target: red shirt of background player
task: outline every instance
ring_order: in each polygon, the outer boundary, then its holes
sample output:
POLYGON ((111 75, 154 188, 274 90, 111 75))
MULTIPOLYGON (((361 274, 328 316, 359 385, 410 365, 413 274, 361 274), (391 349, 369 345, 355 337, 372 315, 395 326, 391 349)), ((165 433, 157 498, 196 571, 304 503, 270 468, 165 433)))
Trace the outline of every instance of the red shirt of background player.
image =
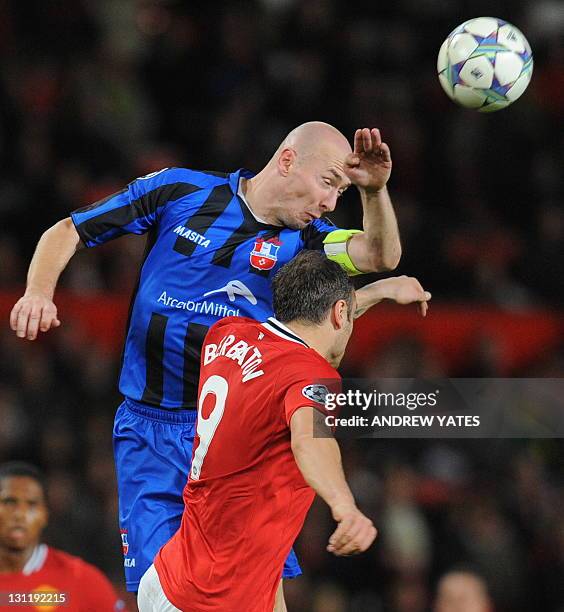
POLYGON ((292 452, 289 423, 294 412, 302 406, 314 406, 323 411, 323 405, 312 400, 320 382, 335 389, 341 377, 319 354, 294 335, 250 319, 231 317, 222 320, 210 329, 203 346, 199 394, 200 409, 190 478, 184 490, 185 509, 180 529, 157 554, 155 565, 165 595, 178 609, 196 611, 247 612, 272 611, 285 560, 300 530, 315 495, 299 471, 292 452))
POLYGON ((43 544, 38 544, 22 572, 12 573, 0 573, 0 593, 2 593, 2 603, 0 609, 45 612, 59 611, 64 612, 116 612, 125 610, 125 604, 116 594, 108 579, 97 568, 77 557, 43 544), (48 605, 44 603, 38 606, 15 604, 9 605, 9 597, 25 596, 34 593, 54 593, 52 601, 65 595, 65 603, 48 605))

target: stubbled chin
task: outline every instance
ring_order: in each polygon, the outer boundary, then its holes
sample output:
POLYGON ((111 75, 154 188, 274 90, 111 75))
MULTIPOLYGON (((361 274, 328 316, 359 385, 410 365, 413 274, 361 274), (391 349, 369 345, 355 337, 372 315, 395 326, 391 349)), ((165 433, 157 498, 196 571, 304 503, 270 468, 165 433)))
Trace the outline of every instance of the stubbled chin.
POLYGON ((308 222, 289 214, 285 211, 278 216, 278 223, 287 228, 294 230, 301 230, 307 226, 308 222))
POLYGON ((301 230, 305 228, 309 223, 310 222, 302 221, 303 220, 293 219, 295 220, 291 220, 285 225, 289 228, 295 230, 301 230))

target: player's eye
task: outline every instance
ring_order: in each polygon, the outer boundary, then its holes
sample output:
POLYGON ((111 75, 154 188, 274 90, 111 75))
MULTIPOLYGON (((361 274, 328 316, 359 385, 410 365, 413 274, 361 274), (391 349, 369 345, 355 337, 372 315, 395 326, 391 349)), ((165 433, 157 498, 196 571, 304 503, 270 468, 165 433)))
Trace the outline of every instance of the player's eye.
POLYGON ((324 179, 323 177, 323 182, 327 185, 331 187, 332 185, 332 179, 325 177, 324 179))

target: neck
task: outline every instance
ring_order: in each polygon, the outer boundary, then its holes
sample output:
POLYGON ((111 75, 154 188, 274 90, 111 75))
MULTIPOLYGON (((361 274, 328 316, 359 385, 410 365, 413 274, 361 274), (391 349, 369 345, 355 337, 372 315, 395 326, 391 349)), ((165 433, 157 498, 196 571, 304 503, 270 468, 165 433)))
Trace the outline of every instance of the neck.
POLYGON ((275 195, 270 186, 271 182, 267 178, 267 167, 250 179, 241 179, 241 188, 247 202, 254 214, 270 225, 282 225, 275 214, 276 202, 275 195))
POLYGON ((320 326, 303 325, 295 321, 283 324, 308 344, 309 347, 313 349, 334 367, 338 367, 340 359, 334 354, 332 336, 327 330, 324 325, 320 326))
POLYGON ((22 550, 15 550, 7 548, 0 548, 0 573, 19 573, 23 571, 23 569, 35 550, 37 544, 34 544, 22 550))

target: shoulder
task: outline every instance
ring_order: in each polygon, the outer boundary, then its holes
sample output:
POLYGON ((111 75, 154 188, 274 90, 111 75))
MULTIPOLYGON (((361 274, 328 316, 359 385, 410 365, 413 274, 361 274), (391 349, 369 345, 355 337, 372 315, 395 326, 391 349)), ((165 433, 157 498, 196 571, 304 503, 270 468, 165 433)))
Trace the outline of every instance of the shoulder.
POLYGON ((77 571, 83 580, 91 581, 91 585, 95 583, 99 585, 110 586, 110 581, 102 572, 99 568, 88 562, 80 558, 76 557, 76 565, 77 571))
POLYGON ((229 316, 221 319, 209 328, 208 336, 225 333, 228 331, 231 332, 248 329, 251 326, 255 326, 259 324, 256 320, 247 317, 229 316))
POLYGON ((196 170, 182 167, 171 167, 161 169, 143 176, 136 178, 132 183, 140 186, 145 184, 154 188, 156 187, 178 183, 185 183, 193 185, 200 188, 205 188, 225 184, 229 181, 229 174, 221 172, 196 170))
POLYGON ((294 359, 282 368, 276 385, 284 398, 287 423, 289 424, 293 414, 299 407, 308 406, 323 410, 328 395, 338 393, 341 387, 341 378, 337 371, 324 359, 311 349, 303 349, 298 359, 294 359))
POLYGON ((312 221, 304 228, 300 232, 300 238, 305 243, 305 247, 309 249, 320 250, 326 235, 338 229, 328 218, 320 218, 312 221))
POLYGON ((333 231, 338 228, 336 226, 330 219, 326 218, 320 218, 312 221, 304 228, 301 231, 302 237, 312 236, 321 233, 325 233, 333 231))
POLYGON ((47 563, 51 566, 56 566, 74 571, 80 564, 85 562, 83 560, 76 556, 58 549, 49 546, 47 550, 47 563))
POLYGON ((276 344, 277 351, 275 356, 280 362, 279 383, 285 387, 291 386, 301 382, 310 383, 321 380, 327 381, 332 380, 336 380, 340 381, 340 375, 326 360, 313 349, 297 343, 282 340, 276 344))
POLYGON ((49 547, 48 550, 48 560, 51 565, 56 565, 62 568, 64 568, 71 573, 80 578, 96 576, 106 580, 101 571, 97 568, 83 559, 79 557, 55 548, 49 547))
POLYGON ((329 362, 320 355, 313 349, 296 344, 292 358, 292 362, 287 370, 295 376, 298 372, 302 378, 305 377, 319 376, 327 378, 341 378, 338 373, 329 363, 329 362))

